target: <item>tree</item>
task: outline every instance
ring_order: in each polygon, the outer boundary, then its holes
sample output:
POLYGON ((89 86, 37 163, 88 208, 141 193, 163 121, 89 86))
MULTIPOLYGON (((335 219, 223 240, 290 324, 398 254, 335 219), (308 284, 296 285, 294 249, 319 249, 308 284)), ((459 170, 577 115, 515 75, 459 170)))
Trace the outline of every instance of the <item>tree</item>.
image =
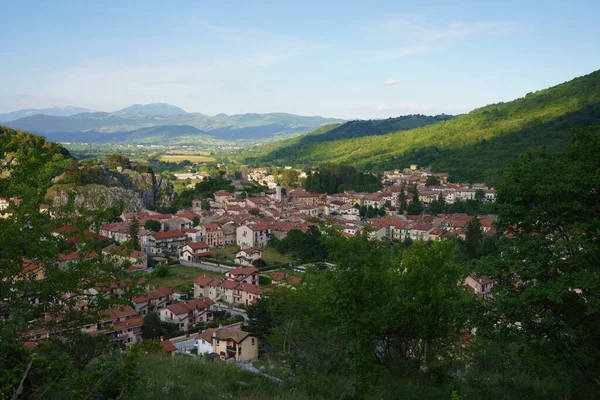
POLYGON ((154 312, 148 312, 144 318, 143 333, 143 339, 149 339, 158 338, 162 336, 162 324, 158 313, 154 312))
POLYGON ((425 186, 439 186, 440 184, 439 178, 435 175, 432 175, 428 176, 426 181, 425 186))
POLYGON ((466 254, 471 258, 475 258, 480 255, 483 249, 483 234, 481 228, 481 222, 477 217, 473 217, 467 225, 465 233, 465 244, 466 254))
POLYGON ((399 213, 402 214, 407 210, 407 207, 406 188, 404 184, 400 185, 400 189, 398 197, 399 213))
POLYGON ((578 398, 594 397, 600 389, 600 330, 600 294, 598 276, 600 272, 600 232, 597 228, 600 211, 597 195, 600 191, 600 127, 573 130, 572 141, 564 153, 554 154, 544 151, 528 153, 507 169, 503 180, 498 186, 499 231, 508 231, 510 236, 499 248, 496 256, 479 263, 479 272, 495 280, 493 295, 483 299, 482 309, 478 311, 478 334, 500 343, 509 343, 522 366, 520 382, 529 382, 531 388, 536 381, 551 377, 557 391, 549 397, 578 398))
POLYGON ((130 223, 130 231, 129 229, 130 237, 129 241, 130 243, 130 247, 135 250, 141 250, 139 240, 139 226, 137 216, 134 215, 130 223))
POLYGON ((144 228, 147 230, 155 232, 159 232, 161 229, 161 225, 160 221, 156 220, 148 219, 144 224, 144 228))
POLYGON ((431 202, 428 208, 428 212, 432 215, 436 215, 444 213, 446 208, 446 204, 444 196, 440 193, 437 198, 431 202))
POLYGON ((475 200, 479 202, 481 202, 485 201, 486 197, 485 196, 485 191, 482 189, 477 189, 475 192, 475 200))
POLYGON ((201 210, 208 211, 210 211, 211 207, 209 201, 207 199, 203 199, 201 202, 201 210))
POLYGON ((438 240, 428 245, 422 241, 417 241, 401 255, 404 273, 393 275, 398 302, 392 310, 402 310, 402 313, 393 312, 389 315, 391 328, 395 336, 394 353, 401 352, 401 358, 416 360, 420 365, 426 366, 433 360, 437 360, 437 355, 456 340, 460 329, 463 325, 458 305, 467 299, 465 289, 458 284, 468 272, 463 267, 452 262, 456 246, 452 240, 438 240))
POLYGON ((81 334, 81 327, 96 324, 104 318, 104 310, 126 304, 139 291, 130 285, 123 286, 125 293, 121 299, 105 296, 105 291, 116 282, 115 276, 124 276, 123 267, 104 257, 92 256, 99 249, 96 237, 87 233, 92 214, 80 209, 77 216, 71 217, 75 211, 71 204, 57 211, 54 219, 46 213, 39 213, 39 197, 23 198, 20 206, 12 208, 12 216, 0 220, 0 315, 6 316, 0 324, 0 398, 11 398, 17 396, 27 398, 72 398, 74 393, 79 393, 78 397, 114 397, 126 392, 124 387, 133 388, 136 382, 135 353, 123 356, 115 352, 118 348, 114 342, 103 342, 81 334), (52 235, 53 229, 70 226, 69 237, 77 239, 80 258, 66 267, 59 268, 61 250, 67 247, 66 237, 52 235), (49 332, 51 336, 32 351, 23 346, 26 340, 37 339, 31 332, 49 332), (113 387, 104 386, 103 382, 114 374, 113 387), (88 308, 82 309, 82 303, 88 308))
POLYGON ((298 186, 299 182, 299 176, 300 174, 298 170, 292 169, 284 169, 281 173, 281 175, 279 179, 279 183, 284 186, 298 186))
POLYGON ((130 167, 130 162, 129 158, 126 157, 119 154, 109 154, 104 160, 104 164, 110 169, 116 169, 117 167, 128 168, 130 167))
POLYGON ((412 185, 410 191, 412 198, 410 203, 406 210, 407 214, 412 215, 417 215, 421 214, 422 210, 421 204, 419 198, 419 193, 416 185, 412 185))

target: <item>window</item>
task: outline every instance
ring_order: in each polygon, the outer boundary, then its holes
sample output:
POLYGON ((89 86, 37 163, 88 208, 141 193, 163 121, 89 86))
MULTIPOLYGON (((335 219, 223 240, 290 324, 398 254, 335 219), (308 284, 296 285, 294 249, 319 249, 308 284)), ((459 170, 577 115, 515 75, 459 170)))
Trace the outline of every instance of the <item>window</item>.
POLYGON ((255 340, 253 337, 251 340, 251 344, 254 345, 255 345, 255 340))

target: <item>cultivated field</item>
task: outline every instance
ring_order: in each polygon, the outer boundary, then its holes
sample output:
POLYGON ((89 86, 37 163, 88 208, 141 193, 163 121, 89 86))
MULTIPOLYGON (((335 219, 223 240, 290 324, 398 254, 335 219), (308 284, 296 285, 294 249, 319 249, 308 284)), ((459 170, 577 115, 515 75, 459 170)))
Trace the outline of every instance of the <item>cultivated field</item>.
POLYGON ((215 160, 213 156, 211 156, 209 152, 197 151, 191 151, 179 150, 175 151, 171 150, 166 153, 158 158, 160 161, 177 163, 186 160, 193 162, 214 162, 215 160))

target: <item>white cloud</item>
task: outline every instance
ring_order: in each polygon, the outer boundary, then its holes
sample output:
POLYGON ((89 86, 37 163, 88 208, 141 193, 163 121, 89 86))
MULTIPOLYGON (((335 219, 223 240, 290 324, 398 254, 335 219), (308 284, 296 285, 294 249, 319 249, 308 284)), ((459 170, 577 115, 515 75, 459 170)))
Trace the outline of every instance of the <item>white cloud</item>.
POLYGON ((451 47, 461 40, 475 36, 487 36, 511 33, 519 29, 521 25, 511 22, 492 21, 472 22, 456 21, 444 24, 437 24, 435 28, 421 16, 408 18, 389 18, 379 22, 377 26, 380 42, 397 43, 399 45, 391 45, 387 48, 378 51, 368 61, 379 61, 438 51, 442 51, 451 47))
POLYGON ((385 81, 384 84, 388 86, 393 86, 398 84, 399 82, 397 80, 393 79, 389 79, 385 81))

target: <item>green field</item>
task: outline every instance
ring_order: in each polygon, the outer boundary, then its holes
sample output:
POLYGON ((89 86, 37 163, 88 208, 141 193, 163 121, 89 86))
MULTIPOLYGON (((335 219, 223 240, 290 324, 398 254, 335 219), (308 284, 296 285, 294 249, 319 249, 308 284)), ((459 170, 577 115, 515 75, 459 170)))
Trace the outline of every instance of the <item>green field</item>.
POLYGON ((159 161, 176 163, 187 160, 193 162, 213 162, 215 161, 214 157, 207 155, 193 155, 171 154, 166 155, 159 156, 159 161))
POLYGON ((166 287, 175 290, 183 290, 185 285, 192 283, 195 278, 201 275, 205 275, 215 277, 221 277, 221 273, 180 265, 175 265, 173 266, 168 266, 169 274, 167 277, 162 278, 154 277, 150 279, 150 284, 159 287, 166 287))

